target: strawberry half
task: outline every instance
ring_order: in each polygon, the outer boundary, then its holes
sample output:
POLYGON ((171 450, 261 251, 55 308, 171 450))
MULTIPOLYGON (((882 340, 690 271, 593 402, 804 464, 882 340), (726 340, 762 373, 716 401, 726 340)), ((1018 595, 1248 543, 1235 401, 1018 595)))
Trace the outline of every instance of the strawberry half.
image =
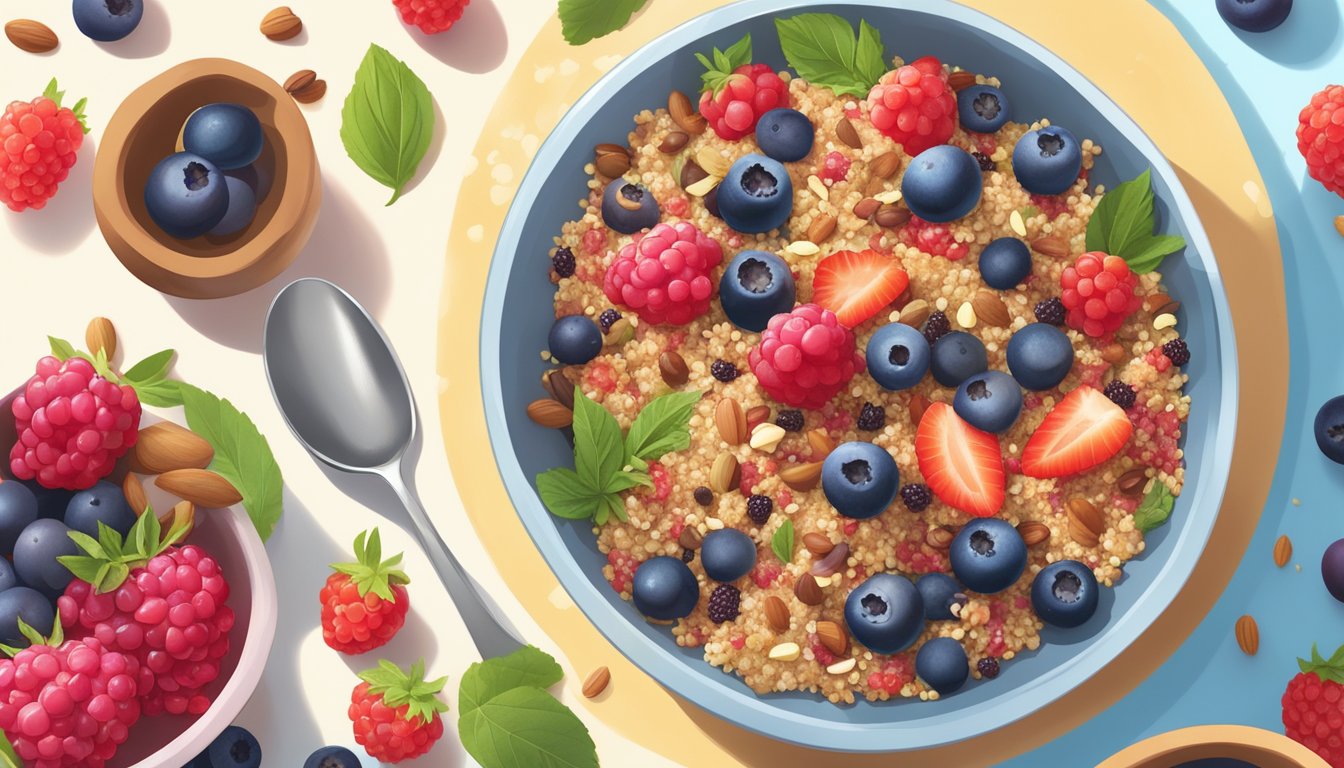
POLYGON ((1133 427, 1124 410, 1096 389, 1083 384, 1070 392, 1055 406, 1028 440, 1021 461, 1022 472, 1030 477, 1051 478, 1073 475, 1099 465, 1117 454, 1131 436, 1133 427))
POLYGON ((934 403, 928 407, 918 426, 915 448, 919 469, 929 487, 940 500, 952 507, 977 517, 988 517, 997 513, 1005 501, 1005 472, 998 442, 995 436, 972 427, 956 415, 952 407, 943 403, 934 403))
POLYGON ((842 325, 853 328, 873 317, 899 297, 909 284, 909 277, 898 260, 871 250, 835 252, 817 264, 813 282, 813 302, 834 312, 842 325))

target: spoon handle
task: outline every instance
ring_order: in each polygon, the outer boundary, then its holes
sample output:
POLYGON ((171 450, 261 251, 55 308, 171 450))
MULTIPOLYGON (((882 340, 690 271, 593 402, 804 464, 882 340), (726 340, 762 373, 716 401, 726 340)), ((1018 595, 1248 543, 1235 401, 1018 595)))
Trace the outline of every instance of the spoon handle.
POLYGON ((483 593, 480 587, 472 580, 433 526, 416 494, 404 477, 401 467, 396 465, 382 475, 400 499, 411 517, 424 549, 455 605, 483 659, 492 658, 510 654, 527 644, 517 636, 516 630, 483 593))

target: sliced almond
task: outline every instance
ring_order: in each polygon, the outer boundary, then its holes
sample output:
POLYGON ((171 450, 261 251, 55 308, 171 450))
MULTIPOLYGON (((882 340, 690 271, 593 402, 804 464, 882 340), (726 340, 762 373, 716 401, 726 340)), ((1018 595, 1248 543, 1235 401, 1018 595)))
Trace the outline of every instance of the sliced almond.
POLYGON ((684 189, 687 193, 697 197, 704 197, 714 190, 722 181, 722 177, 711 175, 703 178, 691 184, 684 189))
POLYGON ((802 257, 808 257, 816 255, 820 252, 820 248, 813 242, 809 240, 801 240, 792 242, 785 246, 784 251, 789 254, 802 257))
POLYGON ((956 536, 955 532, 944 526, 937 526, 930 529, 926 534, 924 542, 934 549, 944 550, 949 548, 956 536))
POLYGON ((1069 256, 1069 247, 1067 241, 1058 236, 1051 235, 1038 238, 1031 243, 1031 249, 1050 258, 1061 259, 1069 256))
POLYGON ((547 428, 556 429, 569 426, 573 423, 573 412, 555 400, 548 398, 542 398, 534 401, 527 406, 527 413, 530 419, 539 425, 547 428))
POLYGON ((1011 318, 1007 306, 996 292, 986 290, 980 290, 974 296, 971 303, 979 320, 990 326, 1003 328, 1011 325, 1011 318))
POLYGON ((1259 645, 1259 634, 1257 622, 1251 615, 1243 615, 1236 621, 1234 633, 1240 649, 1248 656, 1256 655, 1259 645))
POLYGON ((837 138, 850 147, 856 149, 862 148, 863 143, 856 129, 851 121, 846 117, 842 117, 835 125, 835 133, 837 138))
POLYGON ((767 621, 776 632, 786 632, 790 626, 790 612, 784 601, 776 595, 770 595, 765 599, 764 610, 767 621))
POLYGON ((185 529, 184 536, 192 531, 194 527, 196 508, 194 504, 185 500, 179 502, 158 517, 162 531, 166 532, 179 525, 185 529))
POLYGON ((948 85, 955 91, 960 91, 973 85, 976 84, 976 76, 974 73, 962 70, 951 72, 948 78, 948 85))
POLYGON ((661 153, 670 155, 680 152, 689 142, 690 138, 687 133, 680 131, 674 131, 668 133, 660 144, 658 148, 661 153))
POLYGON ((857 664, 857 660, 853 657, 837 661, 826 667, 827 674, 838 675, 846 675, 853 671, 857 664))
POLYGON ((874 198, 868 197, 861 200, 853 207, 852 212, 858 218, 866 220, 872 218, 877 211, 881 208, 881 202, 874 198))
POLYGON ((692 525, 684 525, 678 539, 678 544, 685 549, 691 550, 695 550, 699 548, 703 541, 703 537, 696 526, 692 525))
POLYGON ((824 602, 825 596, 815 576, 810 573, 806 573, 799 578, 795 587, 795 596, 802 604, 813 606, 818 605, 824 602))
POLYGON ((1128 496, 1138 496, 1142 494, 1147 481, 1146 473, 1143 468, 1139 467, 1130 470, 1121 475, 1116 482, 1118 491, 1128 496))
POLYGON ((140 477, 132 472, 128 472, 123 480, 122 487, 124 497, 128 505, 137 516, 143 514, 150 506, 140 477))
POLYGON ((89 354, 96 355, 101 349, 108 360, 112 359, 117 349, 117 337, 113 324, 106 317, 96 317, 91 320, 86 329, 85 342, 89 354))
POLYGON ((955 315, 958 325, 967 329, 973 328, 977 325, 978 317, 971 302, 963 302, 958 308, 955 315))
POLYGON ((902 200, 903 194, 899 188, 882 192, 873 197, 883 204, 894 204, 902 200))
POLYGON ((1167 328, 1171 328, 1177 326, 1178 320, 1175 315, 1169 312, 1164 312, 1156 316, 1153 322, 1153 326, 1155 330, 1163 330, 1167 328))
POLYGON ((731 397, 723 397, 716 408, 715 419, 716 426, 722 440, 731 446, 739 445, 747 441, 748 437, 745 414, 740 404, 737 400, 731 397))
POLYGON ((821 644, 834 655, 842 656, 848 652, 849 646, 849 639, 846 630, 837 622, 827 620, 817 621, 815 631, 821 644))
POLYGON ((813 219, 807 230, 806 239, 815 244, 819 244, 825 242, 834 232, 838 221, 834 215, 826 213, 821 213, 813 219))
POLYGON ((732 163, 722 152, 707 144, 702 146, 695 154, 696 163, 709 174, 721 178, 726 177, 731 168, 732 163))
POLYGON ((178 469, 161 474, 156 478, 155 483, 158 487, 198 506, 211 509, 224 509, 242 501, 241 493, 226 479, 217 473, 203 469, 178 469))
POLYGON ((789 464, 780 469, 778 474, 781 480, 792 489, 798 491, 810 490, 816 487, 820 480, 822 461, 796 464, 789 464))
POLYGON ((1106 530, 1104 519, 1100 511, 1087 499, 1080 497, 1075 497, 1068 500, 1066 505, 1070 534, 1074 541, 1085 547, 1095 547, 1099 543, 1100 537, 1106 530))
POLYGON ((819 459, 823 458, 835 449, 836 444, 824 428, 819 427, 811 430, 806 433, 806 437, 815 457, 819 459))
POLYGON ((172 422, 162 421, 141 430, 129 461, 132 471, 142 474, 155 475, 182 469, 205 469, 214 458, 214 450, 207 440, 172 422))
POLYGON ((281 41, 290 39, 298 35, 302 30, 302 23, 299 17, 287 6, 279 6, 268 12, 264 17, 260 25, 260 31, 269 39, 275 41, 281 41))
POLYGON ((1018 532, 1022 537, 1024 542, 1028 547, 1043 543, 1049 540, 1051 536, 1051 530, 1046 524, 1036 521, 1023 521, 1016 526, 1018 532))
POLYGON ((801 654, 801 650, 798 644, 793 642, 785 642, 773 646, 768 652, 768 657, 773 660, 784 661, 793 661, 798 659, 801 654))
POLYGON ((804 535, 802 539, 803 546, 812 554, 819 557, 824 556, 834 549, 834 544, 826 534, 817 531, 813 531, 804 535))
POLYGON ((611 676, 609 668, 605 666, 601 666, 593 671, 585 680, 582 687, 582 693, 585 698, 593 699, 600 695, 607 687, 610 682, 611 676))
POLYGON ((668 111, 670 116, 673 120, 682 130, 691 135, 700 135, 707 129, 707 120, 695 110, 689 97, 681 91, 674 90, 669 94, 668 111))
POLYGON ((786 431, 776 424, 769 422, 764 422, 757 425, 752 429, 749 440, 750 447, 765 453, 773 453, 785 437, 786 431))
POLYGON ((55 49, 59 44, 58 38, 53 30, 45 24, 34 20, 24 19, 17 19, 6 23, 4 27, 5 34, 12 44, 24 51, 32 53, 45 53, 55 49))
POLYGON ((689 379, 689 369, 683 357, 676 350, 667 350, 659 356, 659 369, 663 379, 669 386, 676 387, 684 385, 689 379))
POLYGON ((899 322, 918 329, 922 328, 924 323, 932 312, 932 308, 927 301, 920 299, 913 299, 900 310, 899 322))
POLYGON ((740 482, 740 466, 736 458, 730 453, 723 453, 716 457, 715 461, 711 468, 709 480, 710 488, 717 493, 722 494, 737 489, 740 482))
POLYGON ((874 158, 870 164, 870 168, 872 175, 876 178, 885 180, 891 178, 900 167, 900 155, 893 151, 889 151, 874 158))
POLYGON ((1273 560, 1276 566, 1280 568, 1284 567, 1290 560, 1292 556, 1293 550, 1292 542, 1287 535, 1282 535, 1276 540, 1273 551, 1273 560))
POLYGON ((814 174, 807 177, 807 185, 809 190, 818 198, 824 201, 829 201, 829 190, 818 176, 814 174))
POLYGON ((911 423, 917 426, 920 422, 925 412, 931 403, 923 394, 916 393, 911 395, 908 410, 911 421, 911 423))
POLYGON ((1010 214, 1009 221, 1010 227, 1015 234, 1020 237, 1024 237, 1028 234, 1021 212, 1015 209, 1010 214))

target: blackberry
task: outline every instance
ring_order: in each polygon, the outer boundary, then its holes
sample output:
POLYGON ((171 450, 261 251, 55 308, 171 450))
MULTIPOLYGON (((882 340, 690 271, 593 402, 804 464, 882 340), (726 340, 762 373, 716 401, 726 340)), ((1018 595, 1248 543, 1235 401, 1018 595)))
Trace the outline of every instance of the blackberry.
POLYGON ((1052 325, 1059 326, 1065 324, 1066 310, 1061 300, 1057 296, 1040 302, 1035 305, 1034 314, 1038 321, 1052 325))
POLYGON ((920 512, 929 507, 932 502, 932 494, 926 484, 912 483, 901 486, 900 495, 907 509, 912 512, 920 512))
POLYGON ((622 317, 621 313, 613 309, 608 308, 599 315, 598 321, 604 335, 609 333, 610 329, 614 323, 622 317))
POLYGON ((711 366, 710 370, 714 378, 722 382, 727 383, 736 379, 739 375, 739 370, 735 365, 725 360, 717 359, 711 366))
POLYGON ((996 168, 994 161, 981 152, 976 151, 971 153, 976 160, 982 172, 987 172, 992 171, 996 168))
POLYGON ((740 593, 738 588, 729 584, 719 584, 712 593, 708 605, 708 618, 717 624, 736 619, 740 613, 739 607, 740 593))
POLYGON ((575 258, 571 249, 565 246, 559 246, 552 257, 552 264, 555 272, 559 277, 564 278, 572 276, 575 272, 576 264, 575 258))
POLYGON ((977 669, 981 676, 986 679, 994 679, 1000 674, 1000 665, 997 659, 990 657, 983 657, 977 663, 977 669))
POLYGON ((1172 363, 1178 367, 1182 367, 1189 363, 1191 356, 1188 346, 1184 340, 1180 339, 1174 339, 1163 345, 1162 350, 1164 355, 1169 358, 1172 363))
POLYGON ((941 311, 934 311, 926 320, 923 330, 923 334, 930 345, 951 331, 950 323, 945 313, 941 311))
POLYGON ((752 522, 758 526, 763 526, 768 520, 773 510, 773 502, 770 497, 758 494, 754 494, 748 498, 747 505, 747 513, 752 522))
POLYGON ((695 551, 691 549, 685 549, 682 554, 681 558, 684 563, 690 563, 694 559, 695 555, 695 551))
POLYGON ((1136 392, 1133 387, 1117 379, 1108 383, 1104 389, 1104 394, 1113 402, 1123 409, 1127 410, 1133 406, 1136 400, 1136 392))
POLYGON ((803 413, 799 410, 783 410, 778 415, 775 423, 786 431, 793 432, 797 432, 802 430, 805 424, 803 413))
POLYGON ((697 503, 703 506, 707 507, 713 502, 714 496, 712 490, 705 486, 699 486, 693 490, 693 495, 697 503))
POLYGON ((886 416, 883 408, 868 402, 865 402, 857 419, 857 425, 858 429, 866 431, 876 431, 882 429, 886 423, 886 416))

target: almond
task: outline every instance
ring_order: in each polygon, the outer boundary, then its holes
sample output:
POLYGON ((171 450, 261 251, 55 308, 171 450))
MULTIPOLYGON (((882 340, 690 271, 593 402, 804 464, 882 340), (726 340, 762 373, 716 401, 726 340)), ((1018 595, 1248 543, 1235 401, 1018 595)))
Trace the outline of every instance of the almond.
POLYGON ((315 71, 308 69, 303 69, 297 71, 288 78, 286 80, 283 85, 284 90, 291 95, 293 95, 311 86, 317 80, 315 71))
POLYGON ((847 653, 849 649, 849 640, 846 630, 836 621, 823 620, 816 622, 815 632, 822 645, 834 655, 841 656, 847 653))
POLYGON ((915 328, 920 329, 931 313, 932 309, 928 302, 922 299, 913 299, 900 310, 899 322, 915 328))
POLYGON ((915 392, 911 397, 908 407, 909 414, 912 424, 917 426, 920 422, 925 412, 931 403, 924 395, 915 392))
POLYGON ((1087 499, 1080 497, 1075 497, 1068 500, 1066 504, 1070 534, 1074 541, 1085 547, 1095 547, 1099 542, 1100 537, 1105 531, 1105 523, 1100 511, 1087 499))
POLYGON ((1293 547, 1290 538, 1286 535, 1282 535, 1276 540, 1273 551, 1273 559, 1276 566, 1280 568, 1284 567, 1292 557, 1293 547))
POLYGON ((96 317, 91 320, 86 329, 85 340, 87 351, 91 354, 96 356, 100 348, 108 360, 112 360, 117 348, 117 339, 114 327, 110 320, 104 317, 96 317))
POLYGON ((1334 225, 1337 231, 1342 236, 1344 236, 1344 215, 1340 215, 1335 217, 1334 221, 1334 225))
POLYGON ((1116 343, 1112 343, 1101 349, 1101 355, 1104 360, 1113 365, 1121 364, 1126 359, 1127 355, 1125 348, 1122 344, 1116 343))
POLYGON ((325 95, 327 91, 327 82, 322 79, 317 79, 307 87, 291 94, 296 101, 303 104, 310 104, 321 100, 325 95))
POLYGON ((816 459, 822 459, 829 454, 835 449, 836 445, 834 441, 824 428, 814 428, 806 433, 806 437, 816 459))
POLYGON ((546 398, 533 401, 527 407, 527 414, 533 421, 543 427, 555 429, 570 426, 573 422, 573 412, 553 399, 546 398))
POLYGON ((763 405, 757 405, 746 410, 746 419, 749 426, 754 433, 755 428, 765 422, 770 420, 771 414, 771 410, 769 406, 763 405))
POLYGON ((668 111, 673 120, 682 130, 691 135, 700 135, 707 129, 707 122, 705 118, 696 112, 689 97, 681 91, 674 90, 669 94, 668 111))
POLYGON ((856 149, 862 149, 863 143, 855 127, 847 117, 842 117, 837 123, 834 130, 837 138, 850 147, 856 149))
POLYGON ((1038 238, 1031 243, 1031 248, 1037 252, 1048 257, 1059 259, 1066 258, 1069 254, 1069 247, 1067 241, 1058 236, 1051 235, 1038 238))
MULTIPOLYGON (((610 179, 617 179, 624 175, 631 168, 631 158, 624 148, 616 148, 616 152, 611 150, 612 145, 599 145, 595 151, 594 164, 599 174, 610 179)), ((620 195, 616 195, 618 201, 624 198, 620 195)))
POLYGON ((548 372, 543 380, 543 386, 552 397, 568 409, 572 410, 574 405, 574 397, 575 387, 563 369, 555 369, 548 372))
POLYGON ((745 414, 739 402, 731 397, 723 397, 716 408, 715 421, 719 433, 722 440, 731 446, 739 445, 747 441, 749 434, 747 430, 745 414))
POLYGON ((991 326, 1003 328, 1009 326, 1012 321, 1007 307, 1001 298, 994 292, 987 290, 981 290, 976 293, 971 302, 972 307, 979 321, 991 326))
POLYGON ((661 153, 670 155, 679 153, 689 142, 690 138, 687 133, 680 131, 674 131, 668 133, 660 144, 658 148, 661 153))
POLYGON ((721 453, 715 460, 710 472, 709 483, 712 490, 717 493, 726 493, 737 488, 740 481, 740 467, 736 458, 731 453, 721 453))
POLYGON ((804 604, 814 606, 824 602, 825 596, 815 577, 810 573, 805 573, 798 581, 795 588, 795 597, 804 604))
POLYGON ((684 385, 689 380, 689 369, 683 357, 676 350, 669 350, 662 353, 659 358, 659 369, 663 379, 669 386, 676 387, 684 385))
POLYGON ((863 193, 866 198, 871 198, 882 192, 886 189, 886 183, 884 179, 872 175, 864 186, 863 193))
POLYGON ((1129 470, 1120 476, 1117 480, 1117 487, 1120 492, 1129 496, 1138 496, 1142 494, 1144 488, 1147 483, 1147 477, 1144 469, 1140 467, 1129 470))
POLYGON ((836 228, 837 221, 834 215, 826 213, 820 213, 812 222, 809 226, 806 233, 806 239, 812 243, 819 244, 826 241, 834 232, 836 228))
POLYGON ((1243 615, 1235 623, 1235 636, 1240 649, 1248 656, 1256 655, 1259 645, 1259 634, 1257 622, 1249 615, 1243 615))
POLYGON ((260 24, 260 31, 269 39, 276 41, 288 40, 298 35, 302 29, 302 23, 299 17, 287 6, 279 6, 267 13, 260 24))
POLYGON ((802 539, 803 546, 812 554, 819 557, 824 556, 834 549, 834 544, 826 534, 814 531, 804 535, 802 539))
POLYGON ((141 479, 134 473, 128 472, 122 483, 123 495, 127 503, 137 516, 142 514, 150 506, 141 479))
POLYGON ((768 622, 776 632, 786 632, 790 626, 790 611, 782 599, 775 595, 769 595, 765 601, 765 613, 768 622))
POLYGON ((681 533, 678 538, 678 544, 685 549, 692 550, 698 549, 702 545, 703 537, 696 526, 692 525, 684 525, 681 533))
POLYGON ((132 471, 142 474, 156 475, 175 470, 188 469, 203 469, 209 465, 214 456, 214 451, 209 442, 189 430, 171 422, 157 422, 141 430, 130 456, 130 466, 132 471))
POLYGON ((853 207, 852 212, 857 217, 865 220, 869 219, 878 211, 882 204, 874 198, 868 197, 863 199, 853 207))
POLYGON ((721 179, 727 176, 733 164, 724 153, 708 145, 702 145, 695 153, 696 163, 710 175, 721 179))
POLYGON ((1163 309, 1175 302, 1169 295, 1159 292, 1146 296, 1143 301, 1143 306, 1146 311, 1156 314, 1168 310, 1163 309))
POLYGON ((177 469, 161 474, 156 478, 155 483, 158 487, 198 506, 213 509, 224 509, 242 501, 241 493, 226 479, 217 473, 203 469, 177 469))
POLYGON ((10 42, 22 50, 32 53, 46 53, 58 47, 59 41, 54 31, 44 24, 35 20, 21 19, 16 19, 5 24, 5 33, 10 42))
POLYGON ((928 530, 925 537, 925 543, 935 549, 948 549, 956 536, 955 532, 944 526, 937 526, 928 530))
POLYGON ((972 85, 976 84, 976 75, 971 72, 960 70, 950 73, 948 80, 948 85, 955 91, 960 91, 972 85))
POLYGON ((1033 546, 1048 541, 1051 536, 1051 530, 1046 524, 1035 521, 1023 521, 1016 526, 1018 532, 1027 546, 1033 546))
POLYGON ((585 698, 593 699, 600 695, 607 687, 611 678, 610 670, 605 666, 601 666, 593 671, 585 680, 582 687, 582 694, 585 698))
POLYGON ((907 207, 889 204, 884 204, 873 217, 874 224, 886 229, 894 229, 902 226, 909 222, 912 217, 912 213, 907 207))
POLYGON ((900 164, 900 157, 895 151, 890 151, 874 158, 870 165, 870 169, 873 176, 880 179, 887 179, 893 176, 899 168, 900 164))
POLYGON ((778 472, 780 479, 793 490, 802 491, 810 490, 816 487, 820 480, 822 461, 798 464, 788 464, 778 472))

